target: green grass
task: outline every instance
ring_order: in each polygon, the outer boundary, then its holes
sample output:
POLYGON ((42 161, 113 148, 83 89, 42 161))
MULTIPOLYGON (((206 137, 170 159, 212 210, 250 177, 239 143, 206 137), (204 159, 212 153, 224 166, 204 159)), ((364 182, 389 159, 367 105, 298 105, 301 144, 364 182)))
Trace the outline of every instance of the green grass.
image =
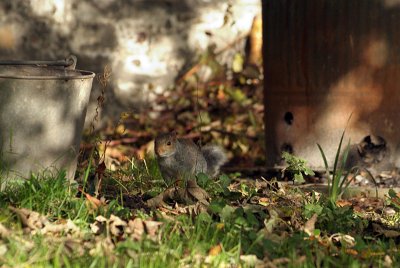
MULTIPOLYGON (((368 169, 362 167, 356 166, 350 168, 350 170, 345 170, 345 168, 350 149, 350 139, 347 144, 342 153, 342 146, 345 133, 345 129, 342 133, 336 153, 333 165, 332 176, 331 180, 330 174, 330 170, 326 156, 321 146, 318 143, 317 145, 323 159, 324 164, 326 172, 326 176, 328 181, 328 194, 330 202, 335 206, 336 202, 346 190, 350 184, 361 171, 363 171, 367 173, 373 182, 377 185, 375 179, 368 169)), ((377 194, 377 188, 376 190, 376 196, 377 194)))
POLYGON ((104 189, 114 191, 115 198, 109 193, 109 202, 106 206, 93 209, 84 194, 79 196, 77 184, 70 184, 62 172, 53 177, 34 176, 21 185, 8 185, 0 195, 0 224, 8 230, 8 234, 2 234, 0 228, 0 266, 9 267, 172 267, 253 267, 255 258, 262 262, 273 264, 277 267, 356 267, 383 266, 386 255, 390 256, 393 266, 400 265, 400 258, 396 238, 390 239, 371 233, 368 229, 369 222, 353 212, 351 208, 332 208, 315 200, 306 202, 306 197, 298 195, 298 191, 289 192, 267 191, 248 185, 240 184, 237 192, 228 191, 229 176, 223 175, 217 180, 201 179, 206 189, 210 189, 213 199, 208 210, 195 215, 186 213, 164 217, 160 211, 155 209, 149 211, 124 207, 118 191, 123 195, 151 191, 158 192, 163 183, 156 173, 153 162, 142 163, 136 162, 125 170, 107 174, 104 180, 104 189), (137 218, 162 222, 155 235, 145 234, 139 239, 134 239, 122 228, 122 235, 114 235, 108 230, 96 235, 91 231, 91 225, 100 214, 108 220, 112 214, 126 221, 137 218), (12 208, 26 208, 40 213, 54 224, 71 219, 79 229, 78 233, 61 232, 54 234, 42 234, 39 229, 34 232, 27 232, 23 230, 21 221, 12 208), (296 225, 302 225, 317 211, 319 216, 315 228, 320 229, 320 236, 310 237, 296 225), (329 236, 338 232, 352 235, 357 241, 354 247, 349 248, 331 240, 329 236), (252 204, 250 199, 259 197, 269 198, 271 204, 267 206, 252 204), (356 251, 356 255, 349 254, 349 249, 356 251), (126 176, 123 182, 121 176, 126 176))

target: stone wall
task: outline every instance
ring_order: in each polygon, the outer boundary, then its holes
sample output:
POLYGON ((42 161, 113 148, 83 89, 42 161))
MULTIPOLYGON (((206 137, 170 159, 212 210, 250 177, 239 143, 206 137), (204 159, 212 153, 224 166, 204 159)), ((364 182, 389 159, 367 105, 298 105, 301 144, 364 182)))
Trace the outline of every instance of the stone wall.
MULTIPOLYGON (((246 35, 250 29, 254 17, 261 12, 261 4, 259 0, 236 0, 230 1, 214 0, 93 0, 1 0, 0 5, 0 60, 8 59, 21 60, 51 60, 62 59, 71 53, 78 57, 77 68, 101 73, 106 65, 112 69, 112 76, 106 92, 106 104, 102 118, 115 117, 122 111, 140 109, 143 105, 151 104, 152 92, 159 92, 165 90, 174 83, 175 79, 196 61, 199 55, 210 45, 214 45, 218 48, 223 48, 241 36, 246 35)), ((92 117, 100 87, 97 81, 93 85, 91 107, 87 117, 92 117)))

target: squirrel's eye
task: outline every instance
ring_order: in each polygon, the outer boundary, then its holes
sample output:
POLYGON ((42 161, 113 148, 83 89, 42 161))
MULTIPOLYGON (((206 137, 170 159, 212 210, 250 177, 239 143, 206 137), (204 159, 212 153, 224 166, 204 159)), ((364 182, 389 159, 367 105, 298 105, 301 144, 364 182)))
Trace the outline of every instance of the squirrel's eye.
POLYGON ((170 140, 169 142, 168 140, 167 145, 170 146, 171 144, 170 140))

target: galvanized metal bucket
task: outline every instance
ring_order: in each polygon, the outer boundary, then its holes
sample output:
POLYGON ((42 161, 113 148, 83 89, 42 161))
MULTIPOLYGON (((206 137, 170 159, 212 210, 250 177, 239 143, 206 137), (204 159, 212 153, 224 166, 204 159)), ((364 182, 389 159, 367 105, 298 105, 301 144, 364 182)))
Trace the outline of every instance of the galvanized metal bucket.
POLYGON ((55 172, 66 170, 68 179, 73 179, 76 170, 79 147, 93 79, 96 74, 88 71, 75 70, 76 57, 70 55, 69 59, 58 61, 0 61, 0 183, 10 179, 29 178, 32 173, 55 172))

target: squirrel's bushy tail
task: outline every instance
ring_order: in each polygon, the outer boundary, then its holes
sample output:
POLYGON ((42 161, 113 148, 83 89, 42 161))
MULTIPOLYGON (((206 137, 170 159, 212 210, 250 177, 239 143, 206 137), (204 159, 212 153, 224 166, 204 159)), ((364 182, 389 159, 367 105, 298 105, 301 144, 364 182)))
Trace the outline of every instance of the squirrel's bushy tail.
POLYGON ((227 162, 227 157, 223 149, 218 146, 214 145, 207 145, 201 148, 201 150, 203 155, 206 160, 207 164, 207 174, 212 177, 215 177, 219 172, 220 167, 225 163, 227 162))

